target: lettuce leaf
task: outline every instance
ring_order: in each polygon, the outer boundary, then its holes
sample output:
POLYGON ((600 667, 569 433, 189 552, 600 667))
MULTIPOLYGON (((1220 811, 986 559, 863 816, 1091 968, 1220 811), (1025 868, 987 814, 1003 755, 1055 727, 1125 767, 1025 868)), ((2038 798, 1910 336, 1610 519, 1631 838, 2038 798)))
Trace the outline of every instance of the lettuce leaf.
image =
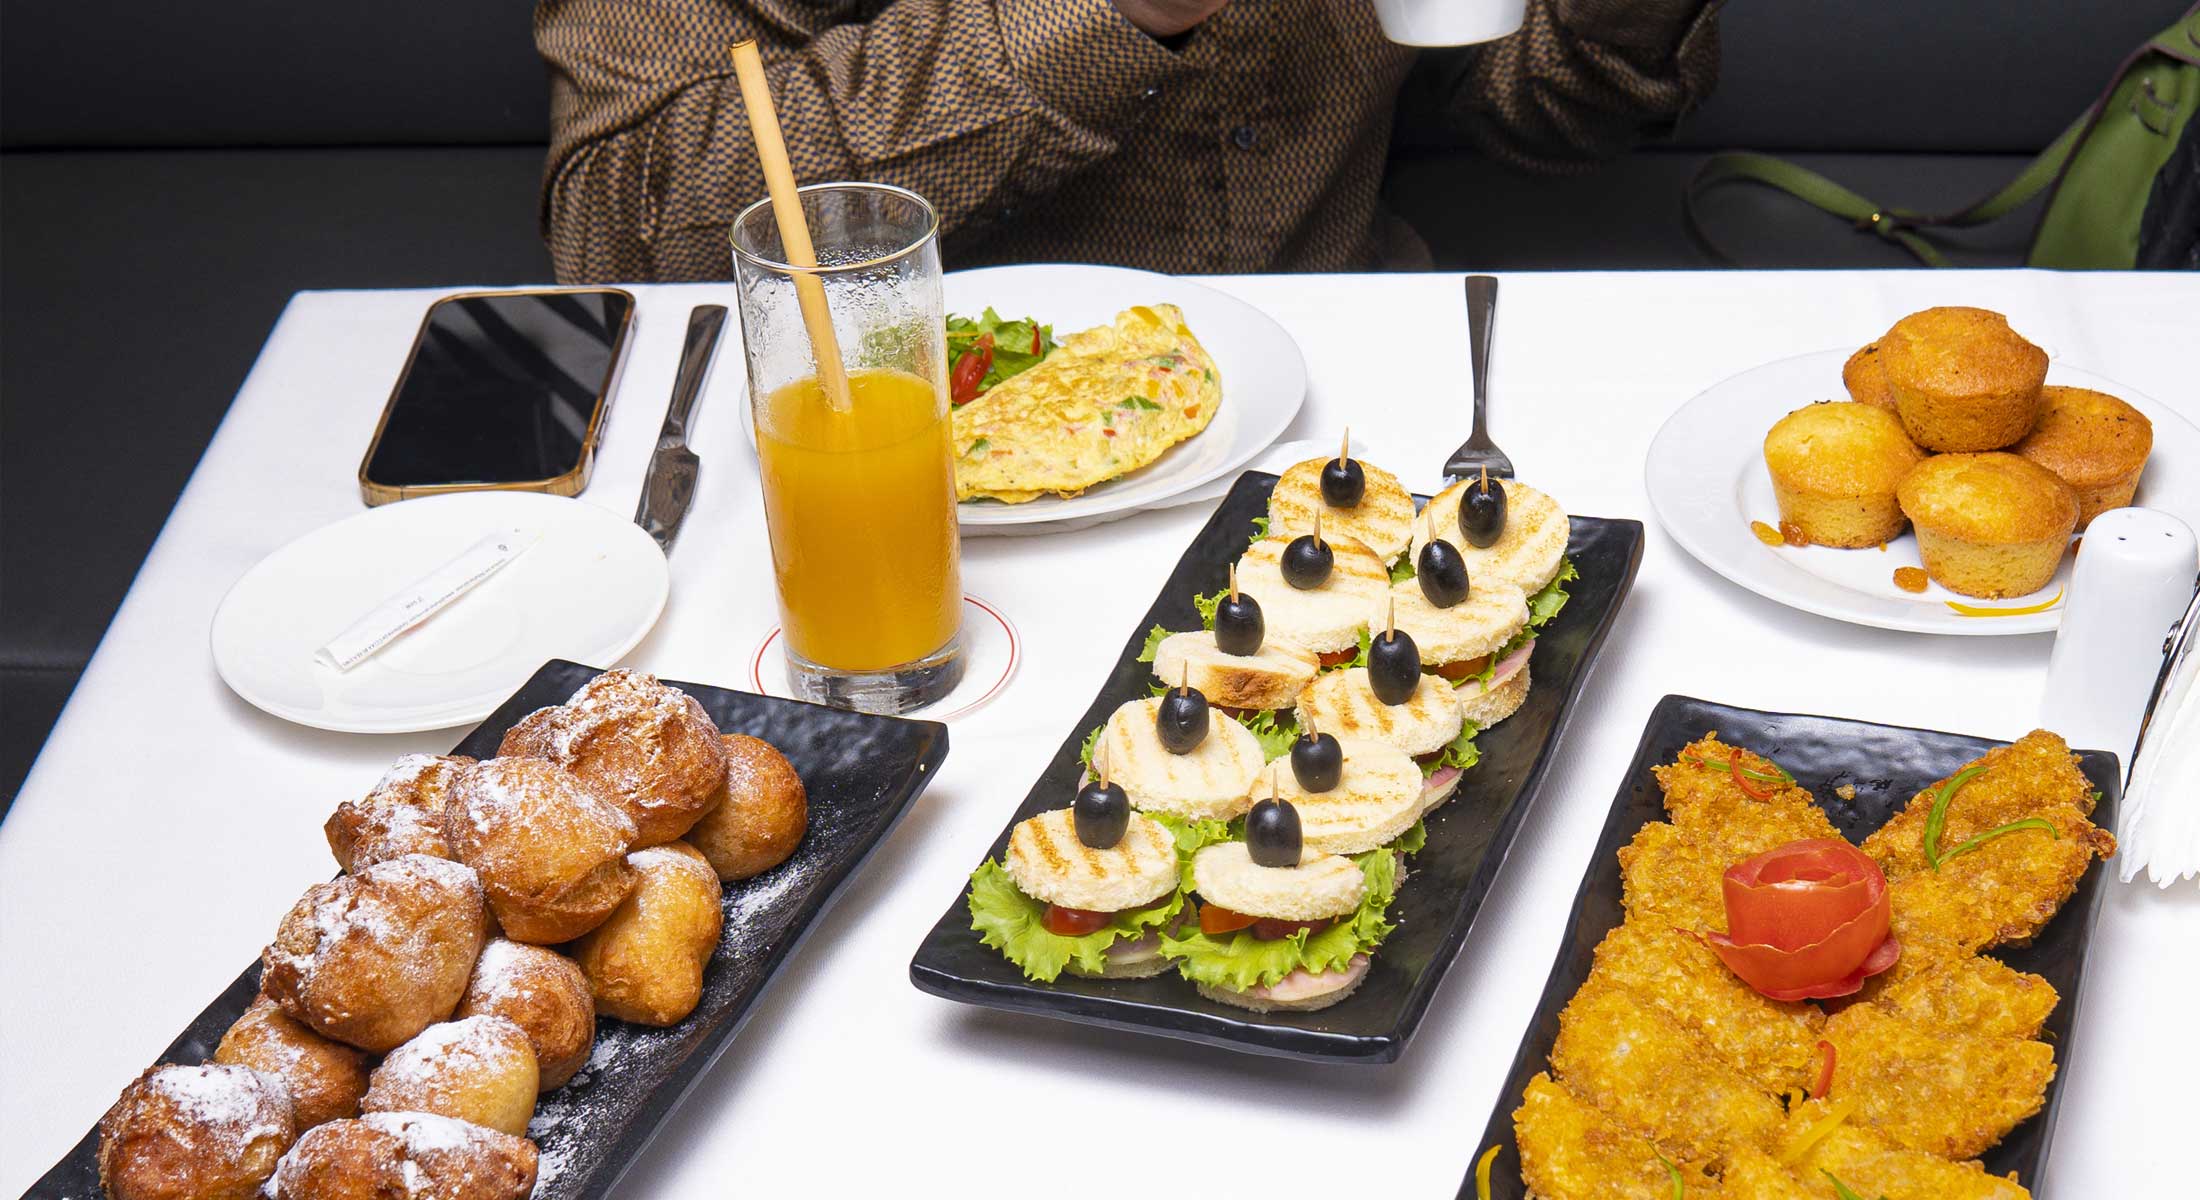
POLYGON ((1322 669, 1326 671, 1346 670, 1355 667, 1363 667, 1367 665, 1369 653, 1372 643, 1372 632, 1364 626, 1358 633, 1356 654, 1353 658, 1333 666, 1322 669))
POLYGON ((1106 949, 1118 939, 1141 937, 1174 921, 1186 901, 1181 889, 1159 904, 1113 914, 1108 925, 1091 934, 1069 938, 1046 931, 1043 921, 1047 904, 1021 892, 997 860, 989 859, 972 874, 969 904, 973 930, 979 933, 983 944, 998 950, 1033 980, 1052 983, 1072 962, 1084 971, 1097 972, 1104 966, 1106 949))
POLYGON ((1396 926, 1384 918, 1396 892, 1396 857, 1385 848, 1354 857, 1366 880, 1367 891, 1359 908, 1349 917, 1311 936, 1303 929, 1286 938, 1266 942, 1247 930, 1212 937, 1190 925, 1184 937, 1162 936, 1162 952, 1177 961, 1180 974, 1189 981, 1241 991, 1272 984, 1300 968, 1316 974, 1344 968, 1355 955, 1373 951, 1396 926))
POLYGON ((1568 557, 1562 563, 1560 571, 1549 584, 1529 598, 1529 614, 1528 627, 1532 629, 1539 628, 1553 618, 1563 609, 1569 598, 1565 583, 1579 578, 1579 572, 1568 557))
POLYGON ((1237 719, 1255 736, 1261 747, 1266 761, 1273 761, 1287 754, 1300 732, 1295 719, 1295 713, 1289 710, 1265 710, 1260 712, 1239 715, 1237 719))
POLYGON ((981 379, 978 390, 981 394, 1001 382, 1038 364, 1056 347, 1050 325, 1041 325, 1028 316, 1019 320, 1005 320, 990 306, 976 319, 951 314, 944 320, 950 356, 950 370, 974 349, 980 336, 987 333, 994 334, 995 344, 989 369, 981 379))
POLYGON ((1143 663, 1151 663, 1156 660, 1159 644, 1173 633, 1157 623, 1149 631, 1141 652, 1136 661, 1143 663))
POLYGON ((1198 851, 1206 845, 1228 839, 1230 835, 1229 825, 1223 821, 1187 818, 1161 813, 1145 813, 1170 833, 1179 858, 1181 886, 1187 893, 1192 887, 1192 862, 1198 851))
POLYGON ((1479 751, 1475 739, 1480 729, 1476 722, 1463 722, 1461 733, 1434 757, 1420 764, 1424 777, 1432 775, 1438 770, 1449 767, 1465 770, 1475 765, 1479 759, 1479 751))
POLYGON ((1228 594, 1226 588, 1209 595, 1195 595, 1194 604, 1200 616, 1203 628, 1209 630, 1213 629, 1219 604, 1228 594))
POLYGON ((1425 821, 1417 820, 1414 825, 1391 842, 1386 848, 1400 854, 1411 855, 1419 853, 1425 846, 1427 835, 1425 821))
POLYGON ((1389 566, 1390 579, 1393 584, 1416 578, 1417 573, 1410 548, 1405 552, 1401 553, 1400 557, 1389 566))
POLYGON ((1269 518, 1264 514, 1253 519, 1252 523, 1254 531, 1249 541, 1248 545, 1259 542, 1267 537, 1269 532, 1269 518))
POLYGON ((1089 773, 1091 769, 1094 750, 1098 739, 1107 727, 1103 725, 1095 728, 1087 734, 1080 748, 1079 757, 1082 764, 1089 773))

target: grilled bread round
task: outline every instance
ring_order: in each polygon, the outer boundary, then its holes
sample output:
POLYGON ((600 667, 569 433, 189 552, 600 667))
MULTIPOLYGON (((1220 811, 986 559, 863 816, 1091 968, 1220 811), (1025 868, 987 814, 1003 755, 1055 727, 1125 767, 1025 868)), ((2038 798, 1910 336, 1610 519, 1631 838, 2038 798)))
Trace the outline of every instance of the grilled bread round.
POLYGON ((1570 533, 1570 524, 1564 510, 1551 497, 1516 480, 1502 481, 1506 494, 1507 520, 1499 539, 1487 549, 1468 545, 1458 528, 1458 510, 1467 487, 1478 485, 1476 480, 1461 480, 1432 497, 1415 529, 1412 549, 1415 554, 1429 540, 1430 530, 1459 550, 1474 585, 1492 579, 1508 579, 1528 595, 1539 591, 1553 580, 1561 570, 1570 533))
POLYGON ((1493 680, 1493 686, 1485 688, 1479 679, 1465 681, 1453 689, 1460 703, 1463 720, 1474 723, 1478 729, 1487 729, 1513 715, 1525 701, 1531 686, 1531 664, 1523 663, 1519 670, 1501 680, 1493 680))
POLYGON ((1281 1011, 1311 1011, 1331 1007, 1354 992, 1367 975, 1371 959, 1367 954, 1355 956, 1343 969, 1314 974, 1300 968, 1273 984, 1240 991, 1206 984, 1196 985, 1200 994, 1210 999, 1261 1013, 1281 1011))
POLYGON ((1228 820, 1244 813, 1252 805, 1248 792, 1266 759, 1257 739, 1233 718, 1213 714, 1207 738, 1189 754, 1171 754, 1159 741, 1156 725, 1159 697, 1126 702, 1110 718, 1093 750, 1093 772, 1122 787, 1134 808, 1196 819, 1228 820))
POLYGON ((1924 457, 1893 413, 1862 402, 1817 402, 1792 411, 1775 423, 1764 437, 1763 452, 1783 527, 1793 527, 1817 545, 1852 548, 1880 545, 1900 534, 1906 521, 1894 494, 1902 478, 1924 457))
POLYGON ((1172 635, 1159 643, 1154 660, 1154 674, 1162 683, 1174 687, 1187 679, 1212 705, 1251 711, 1288 708, 1302 688, 1316 676, 1319 665, 1317 655, 1289 639, 1267 636, 1255 655, 1230 655, 1218 649, 1213 631, 1203 630, 1172 635))
POLYGON ((2042 387, 2043 407, 2037 426, 2010 451, 2052 471, 2074 490, 2079 506, 2077 529, 2082 530, 2100 512, 2129 505, 2153 443, 2151 423, 2146 416, 2119 398, 2088 389, 2050 385, 2042 387))
POLYGON ((1421 816, 1424 778, 1410 756, 1386 743, 1359 738, 1339 739, 1343 762, 1339 783, 1329 791, 1309 794, 1300 784, 1286 759, 1270 764, 1269 774, 1274 780, 1274 795, 1294 805, 1300 819, 1303 845, 1311 850, 1343 855, 1357 854, 1386 844, 1403 834, 1421 816))
POLYGON ((1897 408, 1892 391, 1887 381, 1884 363, 1879 356, 1880 346, 1876 341, 1859 349, 1845 362, 1842 373, 1844 386, 1854 401, 1880 408, 1892 413, 1897 408))
POLYGON ((1269 536, 1253 543, 1236 563, 1239 591, 1252 595, 1261 605, 1268 636, 1290 640, 1317 654, 1353 650, 1365 625, 1368 601, 1385 594, 1391 583, 1387 562, 1356 539, 1324 533, 1324 540, 1334 554, 1331 576, 1315 589, 1301 590, 1290 586, 1281 575, 1280 558, 1285 548, 1299 534, 1269 536))
POLYGON ((1902 508, 1915 527, 1924 569, 1935 582, 1966 595, 1995 598, 2027 594, 2044 586, 2055 574, 2077 519, 2078 501, 2069 486, 2047 469, 2012 453, 1945 454, 1925 460, 1904 479, 1898 491, 1902 508))
POLYGON ((1307 848, 1296 867, 1267 867, 1254 863, 1244 841, 1208 844, 1194 856, 1194 887, 1203 900, 1251 917, 1292 921, 1310 921, 1346 915, 1356 910, 1366 895, 1365 878, 1360 868, 1348 858, 1307 848))
POLYGON ((1431 668, 1483 657, 1501 649, 1526 623, 1529 615, 1525 595, 1517 585, 1503 578, 1472 578, 1467 598, 1449 608, 1438 608, 1426 598, 1417 579, 1398 581, 1370 611, 1368 619, 1370 631, 1384 630, 1394 601, 1396 627, 1406 632, 1413 640, 1425 665, 1431 668))
POLYGON ((1903 317, 1879 340, 1880 355, 1902 424, 1919 447, 1938 452, 1975 452, 2008 447, 2029 433, 2039 414, 2041 389, 2048 364, 2046 353, 2011 329, 2004 315, 1976 307, 1935 307, 1903 317))
POLYGON ((1079 841, 1070 808, 1047 811, 1019 823, 1012 832, 1004 858, 1004 868, 1019 889, 1032 898, 1060 906, 1109 913, 1144 907, 1170 894, 1178 884, 1178 863, 1173 838, 1160 823, 1134 811, 1122 839, 1115 846, 1097 850, 1079 841))
POLYGON ((1383 741, 1414 757, 1439 751, 1459 735, 1463 719, 1460 701, 1449 681, 1424 673, 1412 696, 1403 705, 1386 705, 1373 694, 1366 667, 1356 667, 1323 675, 1301 693, 1295 711, 1301 728, 1312 728, 1343 739, 1349 737, 1383 741))
POLYGON ((1387 563, 1403 552, 1410 543, 1415 510, 1412 496, 1393 474, 1363 459, 1359 460, 1366 486, 1359 504, 1349 509, 1330 506, 1320 492, 1321 472, 1334 458, 1301 461, 1283 472, 1271 496, 1268 512, 1270 533, 1292 538, 1311 531, 1316 513, 1320 513, 1323 536, 1346 536, 1363 543, 1387 563))

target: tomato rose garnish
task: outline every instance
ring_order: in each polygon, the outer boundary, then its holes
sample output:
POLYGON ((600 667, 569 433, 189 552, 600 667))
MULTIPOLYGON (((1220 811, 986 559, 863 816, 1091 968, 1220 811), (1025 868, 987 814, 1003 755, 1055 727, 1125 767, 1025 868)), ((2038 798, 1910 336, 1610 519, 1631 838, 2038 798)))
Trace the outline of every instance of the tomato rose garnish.
POLYGON ((1722 882, 1728 930, 1706 934, 1706 943, 1735 974, 1761 994, 1780 1001, 1833 998, 1860 990, 1865 979, 1891 967, 1900 955, 1899 945, 1889 936, 1890 903, 1884 874, 1872 859, 1841 839, 1810 839, 1793 842, 1735 864, 1725 872, 1722 882))

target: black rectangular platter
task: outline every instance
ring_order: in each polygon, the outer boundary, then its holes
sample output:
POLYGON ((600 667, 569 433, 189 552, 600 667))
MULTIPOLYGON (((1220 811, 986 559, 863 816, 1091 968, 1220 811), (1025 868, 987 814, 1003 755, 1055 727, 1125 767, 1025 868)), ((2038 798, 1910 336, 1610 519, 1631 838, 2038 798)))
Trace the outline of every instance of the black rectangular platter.
MULTIPOLYGON (((1206 999, 1173 973, 1142 980, 1095 980, 1063 975, 1055 984, 1034 983, 972 932, 965 891, 957 895, 913 956, 911 980, 924 991, 962 1002, 1282 1057, 1388 1063, 1402 1053, 1464 941, 1533 801, 1571 707, 1639 567, 1644 537, 1640 522, 1575 516, 1567 549, 1581 577, 1568 585, 1570 601, 1539 635, 1530 697, 1513 717, 1479 736, 1480 762, 1464 774, 1454 798, 1428 818, 1428 838, 1390 912, 1399 926, 1375 955, 1371 973, 1355 993, 1334 1007, 1313 1012, 1256 1014, 1206 999)), ((1182 557, 1152 607, 1131 626, 1116 667, 986 854, 1000 855, 1016 822, 1069 802, 1079 781, 1081 740, 1123 703, 1149 695, 1150 665, 1137 661, 1150 628, 1199 629, 1193 596, 1226 587, 1227 568, 1244 550, 1277 480, 1271 473, 1242 474, 1182 557)))
MULTIPOLYGON (((1549 978, 1484 1133, 1474 1148, 1459 1196, 1476 1197, 1471 1159, 1496 1144, 1500 1150, 1491 1167, 1491 1200, 1525 1200, 1511 1118, 1529 1081, 1545 1068, 1557 1034, 1559 1014, 1590 973, 1595 947, 1625 918, 1617 854, 1645 824, 1665 819, 1661 792, 1650 772, 1707 732, 1775 760, 1818 800, 1832 822, 1852 842, 1861 842, 1922 790, 2006 742, 1832 717, 1763 712, 1669 694, 1653 709, 1582 881, 1549 978), (1850 784, 1854 798, 1843 798, 1835 789, 1850 784)), ((2069 1062, 2091 932, 2105 887, 2106 866, 2096 861, 2084 875, 2070 899, 2029 946, 2002 948, 1991 954, 2014 968, 2043 976, 2062 997, 2040 1035, 2056 1049, 2056 1074, 2047 1089, 2044 1107, 1981 1157, 1986 1171, 1996 1176, 2015 1171, 2021 1184, 2035 1186, 2047 1155, 2069 1062)), ((2115 829, 2122 775, 2115 754, 2080 750, 2081 771, 2101 794, 2092 820, 2104 829, 2115 829)))
MULTIPOLYGON (((689 1018, 662 1030, 601 1018, 590 1062, 570 1083, 541 1097, 529 1130, 542 1155, 535 1200, 592 1200, 613 1195, 619 1178, 716 1058, 732 1043, 777 970, 928 785, 948 751, 947 729, 937 723, 861 714, 698 684, 674 683, 702 703, 722 730, 759 736, 785 753, 803 781, 809 802, 809 827, 794 855, 769 873, 726 887, 720 944, 706 970, 703 999, 689 1018)), ((600 669, 552 660, 452 751, 479 758, 493 757, 506 729, 532 710, 561 703, 600 669)), ((257 961, 205 1009, 159 1058, 164 1064, 203 1062, 258 991, 257 961)), ((29 1196, 88 1200, 99 1197, 96 1127, 29 1190, 29 1196)), ((282 915, 268 914, 270 934, 282 915)))

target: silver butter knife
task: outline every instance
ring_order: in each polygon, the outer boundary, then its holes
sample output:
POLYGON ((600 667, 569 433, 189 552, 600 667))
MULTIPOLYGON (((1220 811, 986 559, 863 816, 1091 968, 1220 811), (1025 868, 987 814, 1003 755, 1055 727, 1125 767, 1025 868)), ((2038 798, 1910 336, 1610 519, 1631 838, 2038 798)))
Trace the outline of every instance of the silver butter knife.
POLYGON ((698 305, 691 311, 682 355, 668 408, 643 484, 634 520, 657 541, 663 551, 669 555, 693 500, 699 476, 700 459, 687 444, 688 427, 723 331, 727 309, 720 305, 698 305))

